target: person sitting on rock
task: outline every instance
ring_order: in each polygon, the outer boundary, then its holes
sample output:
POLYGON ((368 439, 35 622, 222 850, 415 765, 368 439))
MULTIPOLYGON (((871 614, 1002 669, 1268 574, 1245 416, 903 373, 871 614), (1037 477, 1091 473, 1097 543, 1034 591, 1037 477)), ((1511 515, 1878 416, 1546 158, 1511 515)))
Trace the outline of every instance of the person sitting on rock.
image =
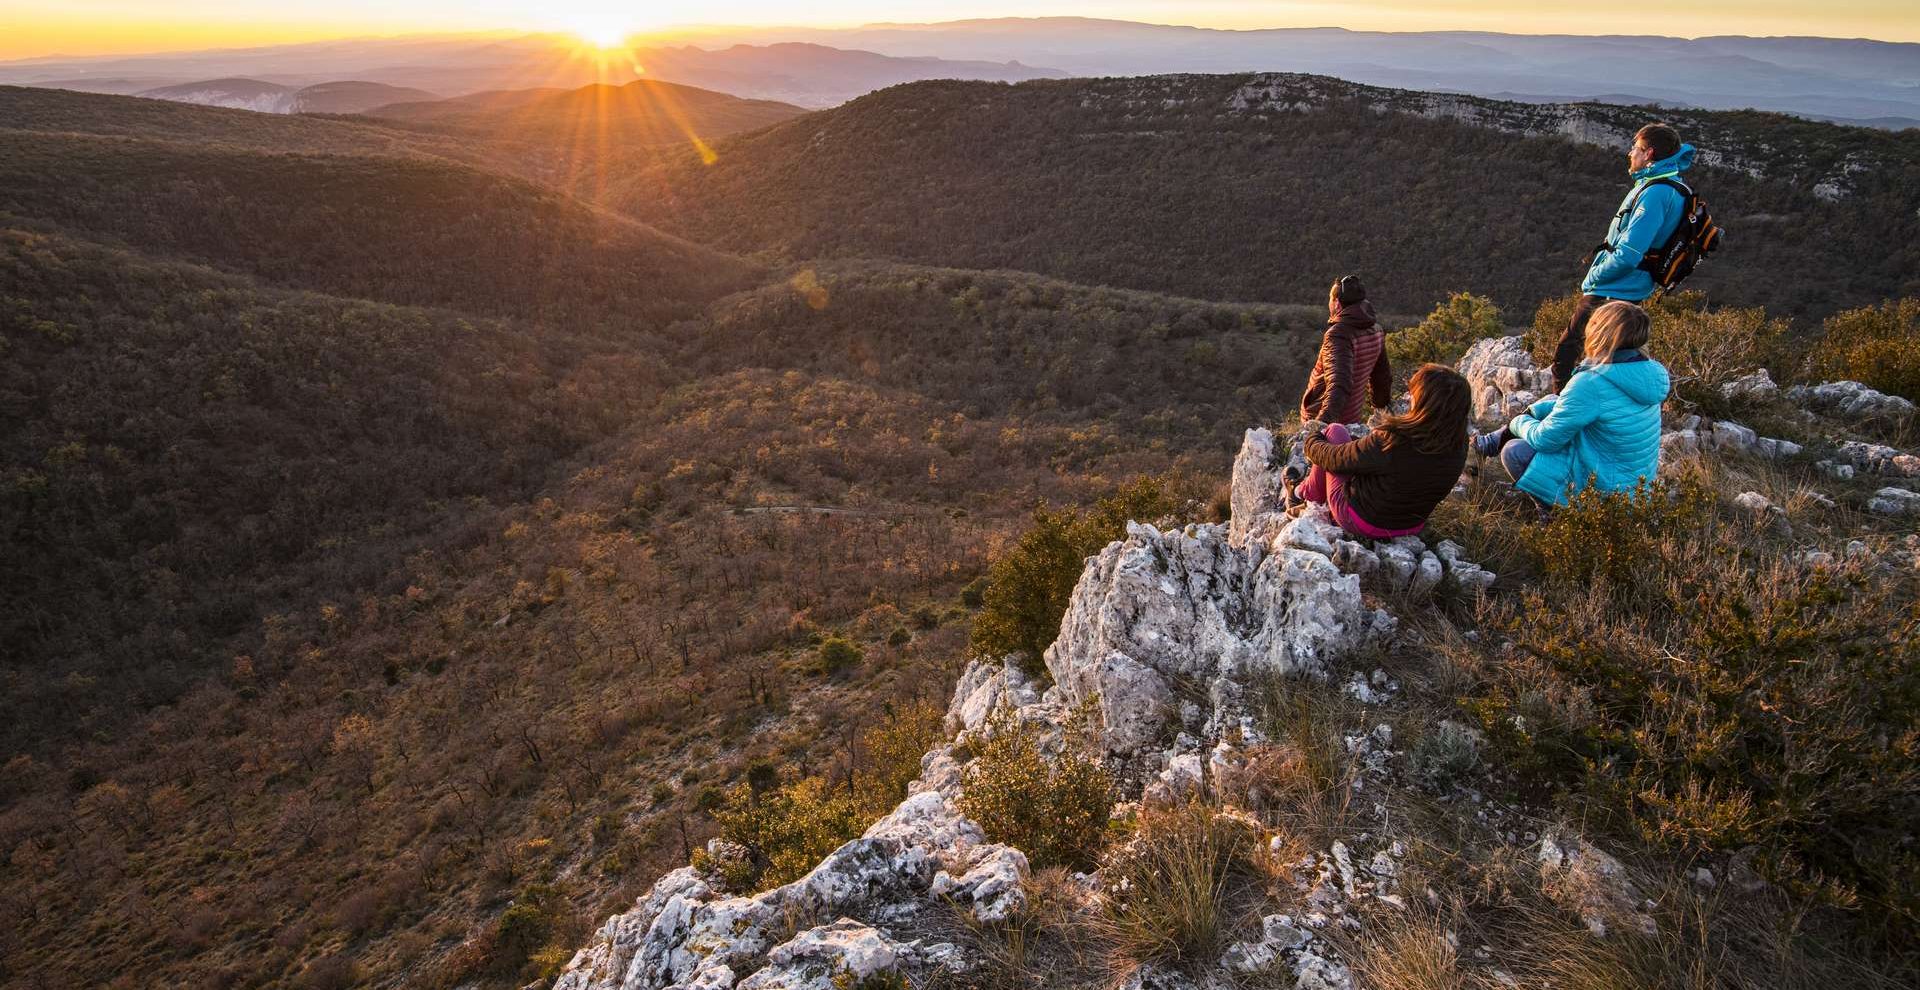
POLYGON ((1519 489, 1546 505, 1565 505, 1572 493, 1590 485, 1602 491, 1626 491, 1657 477, 1661 434, 1661 407, 1670 390, 1670 372, 1646 353, 1651 321, 1645 310, 1631 302, 1615 301, 1598 307, 1586 331, 1583 360, 1560 395, 1544 398, 1516 416, 1505 429, 1474 438, 1474 449, 1484 456, 1497 456, 1519 489))
POLYGON ((1305 457, 1312 466, 1305 479, 1292 494, 1305 501, 1328 505, 1335 521, 1351 534, 1376 539, 1416 534, 1423 529, 1432 511, 1454 487, 1465 465, 1471 390, 1464 378, 1446 366, 1428 363, 1415 372, 1409 383, 1408 412, 1390 416, 1356 440, 1343 424, 1310 421, 1306 424, 1305 457))
POLYGON ((1346 275, 1331 284, 1328 301, 1329 321, 1299 409, 1302 421, 1349 423, 1360 421, 1363 404, 1369 396, 1362 391, 1363 382, 1368 389, 1373 407, 1387 409, 1391 398, 1393 376, 1385 350, 1385 333, 1378 325, 1363 284, 1356 275, 1346 275))

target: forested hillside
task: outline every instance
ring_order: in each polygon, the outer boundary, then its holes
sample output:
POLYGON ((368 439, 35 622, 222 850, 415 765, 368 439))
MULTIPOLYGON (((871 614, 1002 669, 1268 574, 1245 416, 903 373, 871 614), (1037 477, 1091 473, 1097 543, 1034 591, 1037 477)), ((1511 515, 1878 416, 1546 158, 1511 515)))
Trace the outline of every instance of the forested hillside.
POLYGON ((713 827, 697 810, 755 758, 865 774, 842 742, 942 689, 969 625, 958 596, 1039 500, 1076 502, 1141 472, 1224 463, 1239 423, 1272 415, 1297 391, 1322 316, 1317 308, 1208 303, 1027 276, 843 261, 770 273, 537 188, 432 158, 276 153, 241 134, 199 144, 80 134, 80 119, 16 134, 0 158, 0 246, 2 634, 20 648, 7 672, 0 830, 10 927, 0 942, 6 978, 110 985, 116 978, 209 985, 505 982, 541 947, 571 945, 599 907, 629 895, 713 827), (556 892, 533 944, 495 945, 496 918, 531 885, 556 892), (867 658, 830 677, 809 671, 824 633, 848 635, 867 658))
MULTIPOLYGON (((1621 186, 1617 156, 1586 146, 1347 106, 1236 111, 1243 78, 1022 84, 918 83, 699 150, 649 122, 580 158, 560 138, 598 120, 585 106, 535 141, 510 116, 450 126, 282 116, 0 86, 0 723, 0 986, 513 987, 559 970, 587 931, 716 834, 715 811, 800 785, 840 817, 808 823, 796 844, 836 842, 862 808, 897 802, 968 651, 994 562, 1017 569, 1035 544, 1070 571, 1142 505, 1204 519, 1245 428, 1291 415, 1318 344, 1329 277, 1360 270, 1395 329, 1442 304, 1394 353, 1456 357, 1472 340, 1533 320, 1532 296, 1565 295, 1573 252, 1596 233, 1621 186), (1499 294, 1509 315, 1447 289, 1499 294)), ((1863 170, 1837 203, 1780 180, 1707 172, 1741 252, 1701 276, 1717 300, 1811 312, 1912 289, 1912 224, 1905 174, 1863 170)), ((1755 354, 1803 354, 1760 309, 1700 313, 1672 304, 1672 354, 1728 378, 1755 354)), ((1846 360, 1870 363, 1908 307, 1863 314, 1846 360)), ((1853 528, 1871 485, 1861 478, 1834 518, 1884 545, 1891 523, 1853 528)), ((1523 521, 1496 506, 1473 550, 1508 547, 1523 521)), ((1834 441, 1776 409, 1772 415, 1810 446, 1834 441)))
POLYGON ((452 163, 417 159, 293 155, 81 135, 21 134, 0 151, 0 213, 124 244, 140 250, 254 274, 277 284, 403 304, 432 305, 616 329, 692 315, 700 304, 754 279, 751 266, 529 184, 452 163))
MULTIPOLYGON (((1075 280, 1221 299, 1312 302, 1333 274, 1364 272, 1379 298, 1414 311, 1450 290, 1473 289, 1520 310, 1578 286, 1580 261, 1603 234, 1625 188, 1625 154, 1567 140, 1547 109, 1461 97, 1431 97, 1301 77, 1242 75, 1030 82, 1018 86, 934 81, 895 88, 721 145, 710 166, 690 155, 632 178, 611 202, 653 223, 730 250, 773 250, 793 258, 872 254, 963 267, 1012 267, 1075 280), (1320 82, 1304 95, 1271 98, 1275 79, 1320 82), (1426 118, 1440 99, 1448 115, 1477 117, 1479 124, 1426 118), (1515 122, 1543 129, 1531 137, 1496 130, 1515 122)), ((1920 290, 1920 137, 1822 125, 1774 115, 1690 112, 1699 127, 1706 151, 1769 177, 1705 166, 1689 174, 1729 231, 1729 247, 1695 278, 1713 298, 1811 316, 1920 290), (1826 199, 1815 188, 1831 181, 1844 195, 1826 199)), ((1633 112, 1608 107, 1607 120, 1633 112)))

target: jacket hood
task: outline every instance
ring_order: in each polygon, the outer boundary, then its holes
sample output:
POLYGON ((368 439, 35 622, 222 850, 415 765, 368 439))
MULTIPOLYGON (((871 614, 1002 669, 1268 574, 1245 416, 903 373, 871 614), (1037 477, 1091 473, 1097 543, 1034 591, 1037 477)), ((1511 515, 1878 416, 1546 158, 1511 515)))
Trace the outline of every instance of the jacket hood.
POLYGON ((1330 327, 1338 326, 1353 329, 1372 329, 1377 323, 1375 312, 1369 301, 1362 300, 1354 303, 1340 303, 1336 312, 1327 322, 1330 327))
MULTIPOLYGON (((1633 351, 1635 359, 1617 360, 1611 363, 1584 366, 1584 372, 1600 376, 1638 403, 1653 405, 1663 402, 1670 392, 1671 380, 1668 370, 1658 362, 1633 351)), ((1630 352, 1619 352, 1624 355, 1630 352)))
POLYGON ((1666 158, 1651 163, 1642 169, 1630 173, 1631 178, 1638 180, 1665 174, 1672 174, 1688 170, 1693 166, 1696 155, 1696 148, 1690 144, 1683 144, 1676 153, 1666 158))

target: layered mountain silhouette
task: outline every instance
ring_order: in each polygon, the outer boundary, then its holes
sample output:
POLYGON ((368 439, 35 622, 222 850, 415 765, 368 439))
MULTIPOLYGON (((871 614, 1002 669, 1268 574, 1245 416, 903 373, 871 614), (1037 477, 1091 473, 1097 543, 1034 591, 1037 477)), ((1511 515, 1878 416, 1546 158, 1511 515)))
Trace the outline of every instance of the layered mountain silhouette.
POLYGON ((435 93, 362 81, 337 81, 302 87, 291 87, 248 79, 219 79, 154 88, 135 93, 141 97, 273 113, 354 113, 390 103, 435 99, 435 93))

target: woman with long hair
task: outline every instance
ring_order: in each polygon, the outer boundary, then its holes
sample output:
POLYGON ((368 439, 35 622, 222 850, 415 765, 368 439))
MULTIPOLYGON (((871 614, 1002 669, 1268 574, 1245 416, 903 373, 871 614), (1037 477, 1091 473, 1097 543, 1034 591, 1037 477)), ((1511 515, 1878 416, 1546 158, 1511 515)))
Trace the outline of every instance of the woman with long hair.
POLYGON ((1583 359, 1559 396, 1548 396, 1516 416, 1504 430, 1475 438, 1476 452, 1498 457, 1519 489, 1546 505, 1565 504, 1573 493, 1591 486, 1603 491, 1627 491, 1658 476, 1662 407, 1672 383, 1667 369, 1649 356, 1650 318, 1644 309, 1630 302, 1614 301, 1597 308, 1586 330, 1583 359))
POLYGON ((1313 467, 1293 494, 1307 501, 1326 504, 1344 530, 1367 538, 1388 538, 1419 533, 1432 511, 1454 487, 1465 465, 1471 390, 1464 378, 1446 366, 1428 363, 1416 371, 1409 382, 1409 408, 1405 413, 1389 417, 1356 441, 1342 424, 1308 423, 1304 454, 1313 467))

